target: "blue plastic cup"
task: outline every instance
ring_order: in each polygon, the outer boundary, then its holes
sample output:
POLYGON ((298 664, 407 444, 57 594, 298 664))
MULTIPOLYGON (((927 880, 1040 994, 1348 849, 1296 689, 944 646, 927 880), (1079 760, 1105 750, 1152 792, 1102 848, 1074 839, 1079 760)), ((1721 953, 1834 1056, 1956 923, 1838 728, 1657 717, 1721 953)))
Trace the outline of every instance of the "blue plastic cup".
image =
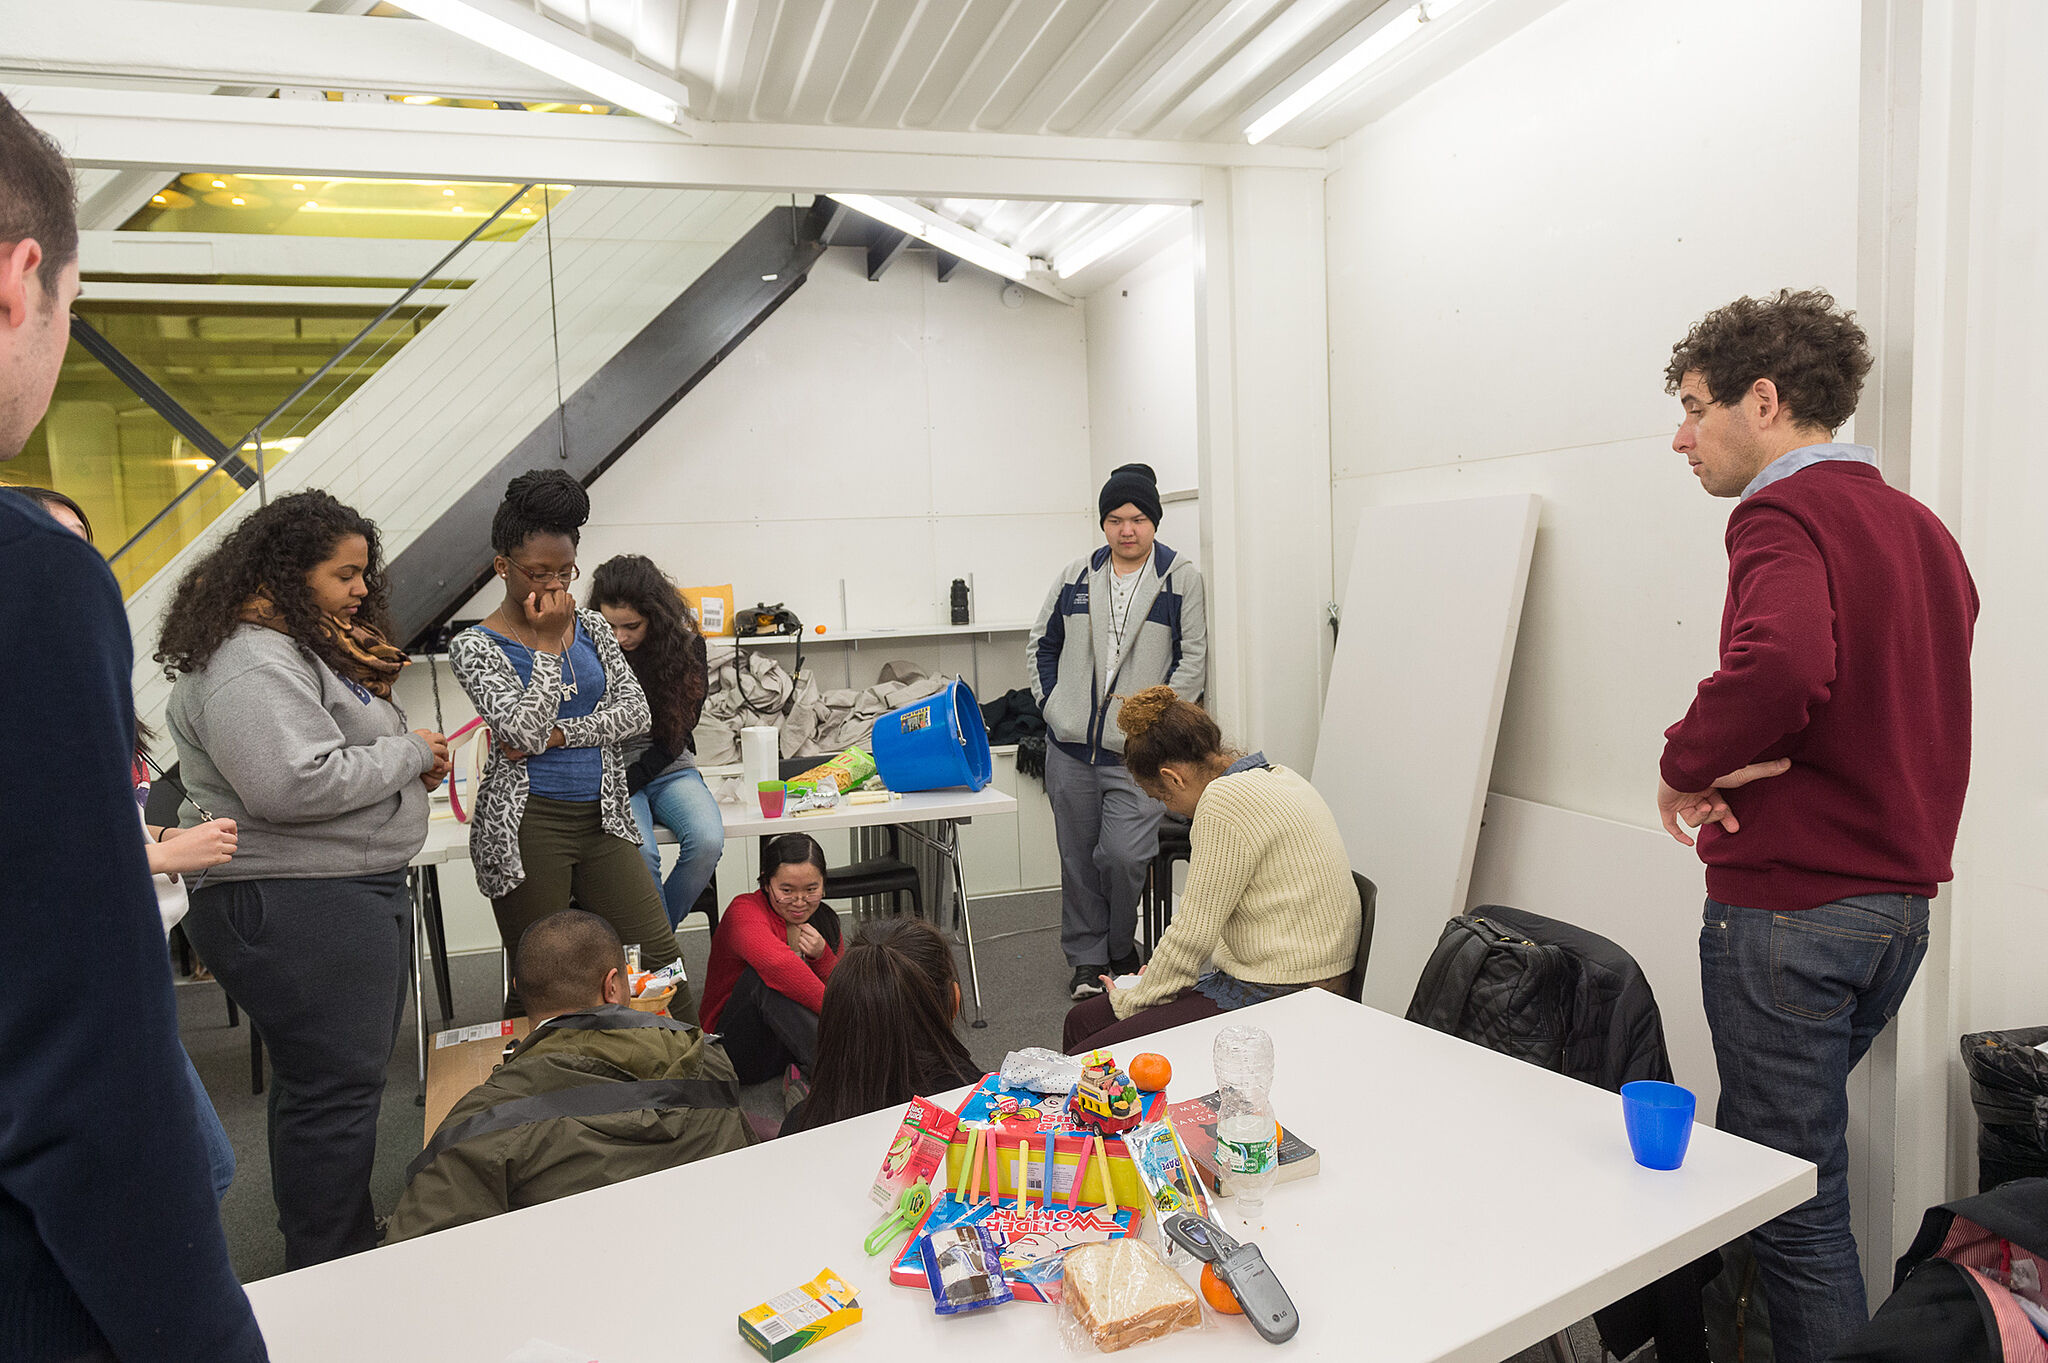
POLYGON ((1675 1084, 1647 1080, 1626 1083, 1621 1090, 1624 1121, 1632 1153, 1637 1163, 1653 1170, 1675 1170, 1681 1165, 1689 1143, 1697 1100, 1691 1091, 1675 1084))

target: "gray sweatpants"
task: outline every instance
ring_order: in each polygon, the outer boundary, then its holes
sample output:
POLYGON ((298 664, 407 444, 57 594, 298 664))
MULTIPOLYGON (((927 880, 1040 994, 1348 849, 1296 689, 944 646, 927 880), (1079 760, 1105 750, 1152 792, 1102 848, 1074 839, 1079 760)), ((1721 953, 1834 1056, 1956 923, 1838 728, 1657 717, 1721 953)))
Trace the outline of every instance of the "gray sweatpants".
POLYGON ((1069 755, 1048 741, 1045 778, 1061 860, 1062 948, 1070 966, 1104 966, 1133 952, 1137 911, 1150 862, 1156 853, 1164 806, 1143 794, 1123 765, 1093 766, 1069 755))

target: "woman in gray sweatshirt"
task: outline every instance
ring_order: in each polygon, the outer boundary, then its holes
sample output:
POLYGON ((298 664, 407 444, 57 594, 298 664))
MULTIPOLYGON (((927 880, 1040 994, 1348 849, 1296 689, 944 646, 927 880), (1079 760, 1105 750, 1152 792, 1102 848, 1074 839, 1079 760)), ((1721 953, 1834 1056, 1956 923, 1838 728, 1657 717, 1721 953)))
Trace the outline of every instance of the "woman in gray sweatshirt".
POLYGON ((430 730, 411 731, 389 692, 406 656, 386 641, 383 569, 376 526, 323 491, 283 496, 246 518, 185 576, 172 600, 155 656, 175 683, 167 715, 190 801, 207 815, 233 818, 240 829, 237 855, 193 887, 186 930, 229 994, 247 1011, 272 1056, 271 1179, 290 1270, 374 1247, 377 1237, 369 1189, 382 1091, 404 1004, 412 931, 404 868, 425 842, 429 790, 448 771, 446 740, 430 730))

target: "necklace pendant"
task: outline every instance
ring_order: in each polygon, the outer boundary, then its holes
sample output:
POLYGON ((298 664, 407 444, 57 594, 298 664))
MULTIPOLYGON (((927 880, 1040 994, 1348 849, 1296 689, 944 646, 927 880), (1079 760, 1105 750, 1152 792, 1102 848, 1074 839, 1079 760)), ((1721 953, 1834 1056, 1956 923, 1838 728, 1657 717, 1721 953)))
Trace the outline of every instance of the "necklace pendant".
POLYGON ((574 698, 577 693, 577 685, 571 681, 560 684, 560 699, 567 700, 574 698))

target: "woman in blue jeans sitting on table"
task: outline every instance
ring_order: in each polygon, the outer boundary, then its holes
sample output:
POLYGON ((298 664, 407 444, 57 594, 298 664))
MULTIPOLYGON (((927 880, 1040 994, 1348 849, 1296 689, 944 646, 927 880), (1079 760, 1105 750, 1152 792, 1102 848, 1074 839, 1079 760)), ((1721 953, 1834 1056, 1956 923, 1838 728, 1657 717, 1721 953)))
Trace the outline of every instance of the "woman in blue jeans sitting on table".
POLYGON ((606 618, 653 711, 647 745, 628 755, 627 782, 645 861, 662 889, 666 915, 672 927, 677 926, 712 880, 725 843, 720 810, 696 766, 693 735, 708 689, 706 641, 691 619, 675 586, 648 557, 622 554, 601 564, 593 573, 590 603, 606 618), (655 824, 668 828, 679 846, 676 866, 662 883, 655 824))

